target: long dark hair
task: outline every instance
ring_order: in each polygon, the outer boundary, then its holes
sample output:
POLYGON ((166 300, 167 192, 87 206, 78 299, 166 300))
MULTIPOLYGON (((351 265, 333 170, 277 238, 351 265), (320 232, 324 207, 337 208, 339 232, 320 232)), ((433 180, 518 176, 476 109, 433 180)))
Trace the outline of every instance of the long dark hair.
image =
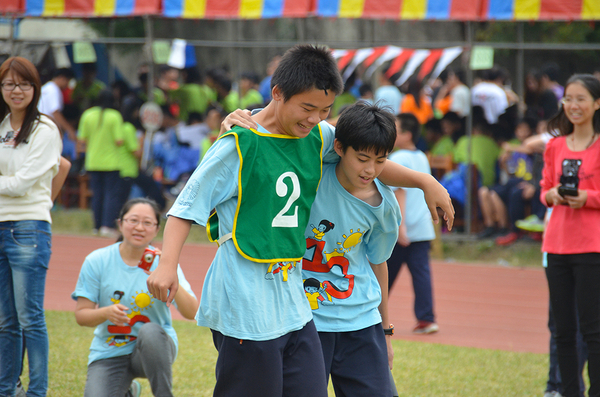
MULTIPOLYGON (((561 106, 558 113, 548 121, 548 130, 551 135, 555 136, 565 136, 571 134, 574 130, 574 126, 567 117, 564 111, 564 106, 561 106)), ((575 74, 568 80, 565 86, 565 93, 568 86, 574 83, 580 83, 590 94, 594 101, 600 99, 600 81, 591 74, 575 74)), ((596 110, 592 119, 593 129, 595 133, 600 133, 600 110, 596 110)))
POLYGON ((410 94, 414 97, 415 103, 417 108, 420 108, 421 103, 420 102, 421 98, 421 94, 422 84, 418 77, 414 76, 409 80, 407 92, 410 94))
MULTIPOLYGON (((8 73, 10 72, 19 77, 21 81, 26 81, 30 82, 34 91, 33 97, 31 103, 27 106, 24 120, 16 139, 15 140, 15 147, 28 139, 32 132, 36 123, 40 121, 40 113, 37 106, 41 95, 41 83, 38 71, 34 65, 28 60, 22 57, 9 57, 0 67, 0 81, 4 80, 8 73)), ((3 120, 10 111, 9 107, 2 97, 0 101, 0 120, 3 120)))

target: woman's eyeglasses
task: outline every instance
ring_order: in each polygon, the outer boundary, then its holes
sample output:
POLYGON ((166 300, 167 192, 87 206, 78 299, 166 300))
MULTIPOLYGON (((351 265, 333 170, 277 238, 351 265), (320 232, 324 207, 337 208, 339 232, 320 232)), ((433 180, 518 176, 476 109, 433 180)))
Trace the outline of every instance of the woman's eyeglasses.
POLYGON ((157 226, 157 222, 145 221, 140 221, 139 219, 135 218, 127 218, 122 220, 135 227, 141 223, 144 228, 148 229, 157 226))
POLYGON ((33 86, 30 82, 24 81, 25 82, 17 83, 11 83, 13 82, 6 83, 2 83, 1 86, 3 90, 8 91, 12 91, 17 87, 18 87, 23 91, 27 91, 32 90, 33 86))

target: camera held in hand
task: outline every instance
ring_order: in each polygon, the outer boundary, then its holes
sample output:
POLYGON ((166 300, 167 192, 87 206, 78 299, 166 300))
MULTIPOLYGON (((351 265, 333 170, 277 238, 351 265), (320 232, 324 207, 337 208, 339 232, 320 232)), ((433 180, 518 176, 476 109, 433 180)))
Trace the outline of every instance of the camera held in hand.
POLYGON ((149 271, 154 261, 157 252, 149 248, 146 248, 142 257, 138 265, 138 267, 139 267, 145 270, 149 271))
POLYGON ((577 159, 578 160, 564 159, 562 165, 562 175, 560 176, 560 180, 561 186, 558 187, 558 192, 562 197, 569 196, 578 196, 578 191, 579 179, 578 172, 581 165, 581 160, 577 159))

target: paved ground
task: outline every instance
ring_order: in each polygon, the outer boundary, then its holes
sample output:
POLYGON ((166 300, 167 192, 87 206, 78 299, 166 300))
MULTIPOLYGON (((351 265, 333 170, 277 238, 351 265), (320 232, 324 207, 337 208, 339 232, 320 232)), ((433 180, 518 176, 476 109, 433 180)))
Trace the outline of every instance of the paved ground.
MULTIPOLYGON (((433 335, 414 335, 410 332, 415 322, 412 310, 413 297, 410 274, 404 269, 390 295, 390 318, 396 329, 396 339, 523 352, 547 353, 549 335, 546 324, 547 319, 548 295, 545 277, 542 269, 519 269, 487 265, 480 265, 440 262, 432 262, 432 268, 437 319, 440 326, 440 332, 433 335)), ((53 252, 47 279, 45 308, 53 310, 74 310, 75 302, 69 298, 74 289, 80 267, 86 255, 95 249, 108 245, 113 241, 99 238, 53 235, 53 252)), ((216 250, 216 246, 187 244, 182 252, 181 265, 196 294, 200 296, 204 276, 216 250)), ((181 318, 177 312, 174 317, 181 318)))

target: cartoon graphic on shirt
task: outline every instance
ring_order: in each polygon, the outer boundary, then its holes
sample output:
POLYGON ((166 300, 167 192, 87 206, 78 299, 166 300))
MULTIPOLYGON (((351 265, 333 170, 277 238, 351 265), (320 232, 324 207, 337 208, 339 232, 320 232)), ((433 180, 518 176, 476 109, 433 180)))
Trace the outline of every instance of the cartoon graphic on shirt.
POLYGON ((312 231, 314 234, 314 238, 318 240, 322 240, 326 232, 333 229, 335 226, 334 224, 327 220, 321 220, 318 227, 313 226, 311 223, 312 231))
MULTIPOLYGON (((137 337, 128 335, 132 332, 132 327, 139 323, 147 323, 151 320, 146 316, 141 314, 142 311, 151 308, 154 301, 153 296, 148 292, 140 292, 136 291, 135 295, 130 296, 134 300, 129 304, 134 307, 126 314, 129 319, 128 325, 122 326, 112 324, 107 326, 107 331, 110 333, 115 335, 108 338, 106 342, 110 346, 120 347, 125 345, 130 342, 134 341, 137 337)), ((115 304, 119 304, 124 294, 124 292, 116 290, 113 294, 113 298, 110 300, 115 304)))
POLYGON ((362 241, 363 232, 358 229, 355 233, 352 228, 348 234, 341 234, 344 240, 337 243, 340 247, 334 249, 332 252, 328 253, 324 250, 326 242, 322 240, 325 233, 333 229, 334 224, 324 219, 319 225, 325 225, 330 224, 332 228, 313 228, 314 237, 310 237, 306 238, 307 248, 302 264, 304 270, 320 273, 330 273, 335 276, 344 278, 334 283, 332 281, 326 280, 319 284, 318 288, 311 283, 307 291, 305 283, 305 291, 313 309, 319 308, 317 300, 324 304, 324 298, 320 299, 316 296, 324 292, 333 305, 331 298, 342 299, 348 298, 352 293, 354 285, 354 275, 348 273, 349 267, 349 260, 343 256, 362 241))
POLYGON ((106 343, 109 346, 121 347, 126 345, 128 343, 133 341, 137 339, 136 337, 128 335, 115 335, 107 338, 106 343))
POLYGON ((286 282, 288 280, 288 276, 296 269, 297 262, 276 262, 270 264, 265 275, 265 279, 270 280, 274 280, 274 275, 281 272, 282 276, 282 281, 286 282))
POLYGON ((309 278, 304 281, 304 289, 312 310, 315 310, 319 308, 319 302, 324 305, 333 305, 332 298, 325 290, 322 285, 317 279, 313 278, 309 278))
POLYGON ((117 304, 120 303, 121 298, 123 297, 124 293, 123 291, 114 291, 113 295, 113 299, 112 297, 111 300, 113 303, 113 304, 117 304))

